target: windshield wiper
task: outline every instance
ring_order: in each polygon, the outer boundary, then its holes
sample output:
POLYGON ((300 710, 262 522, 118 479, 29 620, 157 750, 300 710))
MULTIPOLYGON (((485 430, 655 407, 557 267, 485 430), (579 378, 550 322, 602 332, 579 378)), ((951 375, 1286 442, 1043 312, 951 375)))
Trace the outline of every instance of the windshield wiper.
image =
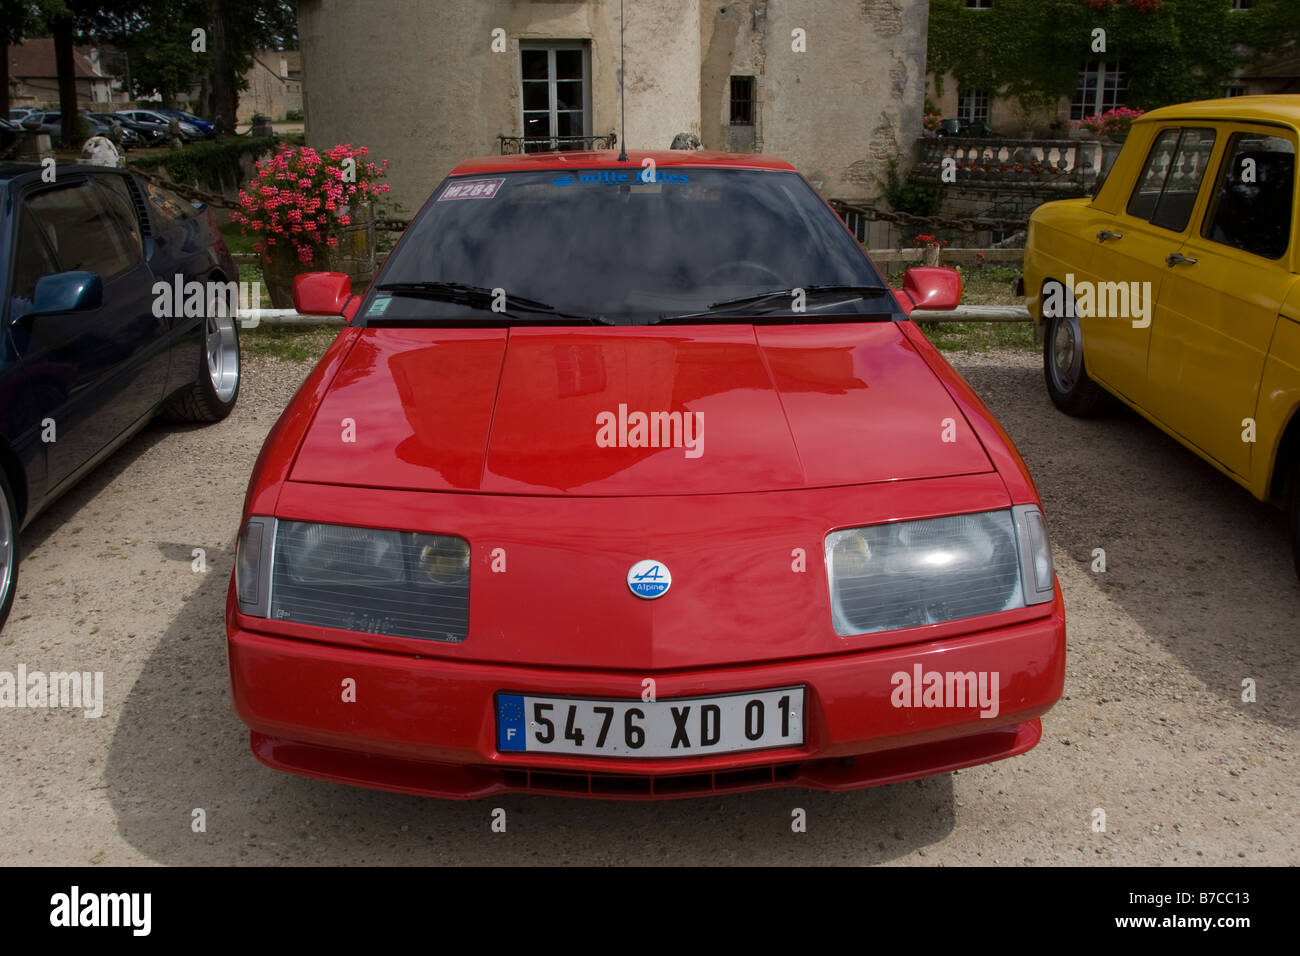
MULTIPOLYGON (((730 314, 736 309, 748 306, 758 306, 769 307, 774 305, 789 308, 789 303, 782 304, 780 300, 793 300, 797 291, 802 290, 805 296, 805 301, 830 296, 842 298, 873 298, 890 295, 892 290, 884 286, 868 285, 811 285, 767 292, 715 302, 702 311, 682 314, 666 314, 660 316, 658 323, 671 323, 730 314)), ((824 321, 823 317, 804 313, 794 313, 796 320, 824 321)))
POLYGON ((488 288, 453 282, 435 281, 383 283, 375 287, 377 291, 387 292, 396 296, 415 297, 468 306, 473 309, 492 312, 504 320, 512 319, 515 312, 531 313, 563 319, 576 320, 590 324, 613 324, 600 315, 560 311, 550 304, 533 299, 511 295, 505 295, 506 312, 497 311, 493 307, 499 300, 495 290, 488 288))

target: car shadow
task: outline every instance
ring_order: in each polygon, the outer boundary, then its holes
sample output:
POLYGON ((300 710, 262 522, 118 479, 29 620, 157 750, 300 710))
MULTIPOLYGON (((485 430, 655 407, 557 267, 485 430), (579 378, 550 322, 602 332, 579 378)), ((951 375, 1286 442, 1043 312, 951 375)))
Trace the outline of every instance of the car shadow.
POLYGON ((20 535, 21 554, 28 554, 44 543, 47 538, 152 448, 172 433, 192 426, 166 424, 155 422, 145 427, 93 469, 38 516, 20 535))
MULTIPOLYGON (((1300 725, 1300 595, 1283 512, 1262 502, 1135 413, 1122 407, 1095 419, 1075 419, 1056 410, 1046 393, 1040 366, 966 363, 957 358, 958 369, 987 403, 1019 447, 1043 500, 1059 572, 1063 563, 1074 564, 1072 578, 1087 581, 1193 673, 1212 694, 1250 718, 1288 727, 1300 725), (1255 680, 1257 702, 1243 703, 1243 679, 1255 680), (1105 570, 1101 573, 1097 550, 1104 550, 1105 570)), ((1133 675, 1149 681, 1159 675, 1133 675)))
MULTIPOLYGON (((329 863, 334 864, 615 864, 876 863, 894 860, 944 840, 955 824, 952 775, 839 794, 789 789, 660 802, 621 802, 512 795, 465 802, 436 800, 362 789, 275 772, 256 763, 230 701, 223 617, 228 576, 210 571, 165 632, 121 704, 105 770, 105 781, 120 835, 148 859, 167 864, 329 863), (496 808, 504 809, 505 833, 491 830, 496 808), (806 812, 806 832, 793 832, 796 809, 806 812)), ((228 568, 229 552, 217 563, 228 568)))

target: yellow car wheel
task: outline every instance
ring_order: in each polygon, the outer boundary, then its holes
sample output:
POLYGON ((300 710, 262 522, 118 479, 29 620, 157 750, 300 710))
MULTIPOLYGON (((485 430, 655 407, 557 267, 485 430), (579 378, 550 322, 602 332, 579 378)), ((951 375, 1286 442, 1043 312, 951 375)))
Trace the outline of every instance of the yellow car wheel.
POLYGON ((1298 578, 1300 575, 1300 456, 1293 463, 1289 480, 1288 508, 1289 528, 1295 566, 1298 578))
POLYGON ((1055 406, 1070 415, 1082 417, 1094 415, 1104 410, 1110 403, 1110 396, 1088 376, 1085 366, 1081 329, 1077 316, 1066 314, 1047 317, 1044 341, 1044 372, 1047 389, 1055 406))

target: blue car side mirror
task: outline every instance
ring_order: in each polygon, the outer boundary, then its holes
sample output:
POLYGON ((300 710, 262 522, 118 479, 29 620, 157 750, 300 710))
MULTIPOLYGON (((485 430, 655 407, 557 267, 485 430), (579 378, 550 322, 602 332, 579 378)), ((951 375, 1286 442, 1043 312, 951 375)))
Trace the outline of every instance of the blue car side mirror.
POLYGON ((103 302, 103 286, 101 278, 97 274, 86 271, 68 271, 44 276, 37 280, 33 296, 33 304, 27 315, 81 311, 98 308, 103 302))

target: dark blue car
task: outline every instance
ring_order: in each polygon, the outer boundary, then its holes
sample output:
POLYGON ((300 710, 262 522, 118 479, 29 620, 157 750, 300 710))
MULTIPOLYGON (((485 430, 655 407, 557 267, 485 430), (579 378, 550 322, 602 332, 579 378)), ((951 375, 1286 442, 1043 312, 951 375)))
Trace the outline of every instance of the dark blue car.
POLYGON ((214 138, 217 134, 215 123, 201 118, 191 113, 176 109, 160 109, 156 111, 169 116, 174 116, 179 120, 186 122, 197 128, 204 137, 208 139, 214 138))
POLYGON ((238 323, 235 314, 205 297, 203 309, 177 307, 180 295, 163 295, 161 283, 183 290, 212 289, 238 280, 238 272, 209 212, 120 169, 86 166, 57 167, 53 183, 40 166, 0 164, 0 267, 4 288, 3 334, 0 338, 0 627, 7 617, 14 597, 19 559, 18 534, 37 514, 159 414, 182 421, 211 422, 227 417, 237 400, 240 377, 238 323))

